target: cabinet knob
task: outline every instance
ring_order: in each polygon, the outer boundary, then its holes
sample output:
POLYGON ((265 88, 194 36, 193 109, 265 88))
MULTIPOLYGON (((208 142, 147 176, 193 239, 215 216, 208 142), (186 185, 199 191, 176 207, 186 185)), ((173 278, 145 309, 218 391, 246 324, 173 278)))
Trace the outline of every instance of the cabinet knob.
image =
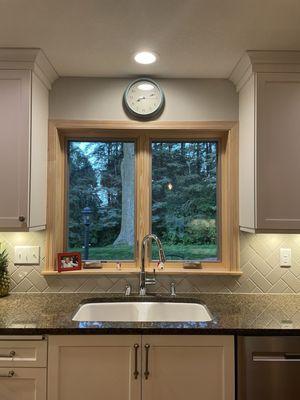
POLYGON ((19 216, 19 220, 20 222, 24 222, 25 221, 25 217, 23 216, 19 216))
POLYGON ((16 373, 12 370, 11 370, 6 374, 2 374, 1 373, 0 378, 12 378, 15 374, 16 373))

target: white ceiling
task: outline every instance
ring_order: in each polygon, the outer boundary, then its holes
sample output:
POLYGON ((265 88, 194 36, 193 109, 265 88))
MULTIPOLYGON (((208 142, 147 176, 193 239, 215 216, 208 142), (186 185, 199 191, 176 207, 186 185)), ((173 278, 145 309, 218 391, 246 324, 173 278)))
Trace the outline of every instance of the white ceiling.
POLYGON ((0 47, 38 47, 43 49, 60 76, 90 76, 119 77, 146 74, 164 77, 228 77, 237 62, 245 50, 300 50, 300 0, 0 0, 0 47), (151 49, 160 54, 159 62, 150 66, 141 66, 134 63, 132 56, 135 51, 151 49))

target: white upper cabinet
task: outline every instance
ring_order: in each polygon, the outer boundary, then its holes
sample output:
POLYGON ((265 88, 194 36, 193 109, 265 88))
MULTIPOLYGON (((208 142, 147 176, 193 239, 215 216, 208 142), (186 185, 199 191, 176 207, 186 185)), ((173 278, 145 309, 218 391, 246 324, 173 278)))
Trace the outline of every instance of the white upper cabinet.
POLYGON ((237 86, 239 93, 239 139, 240 153, 239 157, 240 219, 240 226, 242 230, 257 232, 300 231, 300 187, 299 183, 300 171, 300 52, 277 52, 249 51, 241 60, 233 72, 231 78, 237 86))
POLYGON ((0 230, 22 231, 44 229, 46 225, 47 160, 48 114, 48 100, 51 83, 56 77, 56 73, 41 51, 37 49, 0 49, 0 230))

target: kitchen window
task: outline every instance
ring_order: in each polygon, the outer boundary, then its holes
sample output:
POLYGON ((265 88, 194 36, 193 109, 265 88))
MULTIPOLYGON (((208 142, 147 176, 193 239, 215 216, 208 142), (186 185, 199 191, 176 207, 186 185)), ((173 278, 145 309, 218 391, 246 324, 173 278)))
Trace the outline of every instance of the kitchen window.
MULTIPOLYGON (((59 189, 59 193, 53 193, 51 189, 48 196, 50 219, 53 212, 61 216, 63 222, 48 227, 48 236, 54 244, 50 250, 48 260, 55 258, 55 248, 59 251, 80 251, 83 259, 102 261, 103 270, 114 271, 120 261, 124 272, 138 269, 140 262, 140 244, 144 236, 150 232, 154 233, 162 240, 167 260, 164 271, 171 272, 233 273, 238 270, 238 242, 236 188, 236 130, 173 129, 124 129, 59 129, 55 127, 50 134, 49 180, 59 189), (187 265, 201 261, 202 270, 183 269, 187 265), (64 172, 58 185, 54 178, 59 171, 64 172), (51 147, 54 157, 51 161, 51 147)), ((147 268, 156 267, 158 255, 154 245, 148 254, 147 268)))
POLYGON ((67 145, 68 173, 67 190, 67 219, 66 223, 67 239, 67 251, 78 251, 82 253, 82 257, 91 260, 115 260, 119 261, 126 260, 134 260, 136 250, 135 219, 135 158, 136 154, 134 142, 124 141, 109 141, 95 140, 91 141, 79 140, 68 140, 67 145))

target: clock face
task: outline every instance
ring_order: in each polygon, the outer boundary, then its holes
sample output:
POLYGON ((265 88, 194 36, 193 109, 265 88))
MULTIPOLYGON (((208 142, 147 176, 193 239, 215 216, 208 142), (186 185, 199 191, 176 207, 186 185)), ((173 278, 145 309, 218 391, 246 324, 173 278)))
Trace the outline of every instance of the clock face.
POLYGON ((138 79, 130 84, 127 88, 124 95, 124 103, 127 109, 130 113, 136 117, 144 118, 152 118, 157 115, 162 111, 164 104, 164 95, 161 89, 157 83, 149 79, 138 79))

